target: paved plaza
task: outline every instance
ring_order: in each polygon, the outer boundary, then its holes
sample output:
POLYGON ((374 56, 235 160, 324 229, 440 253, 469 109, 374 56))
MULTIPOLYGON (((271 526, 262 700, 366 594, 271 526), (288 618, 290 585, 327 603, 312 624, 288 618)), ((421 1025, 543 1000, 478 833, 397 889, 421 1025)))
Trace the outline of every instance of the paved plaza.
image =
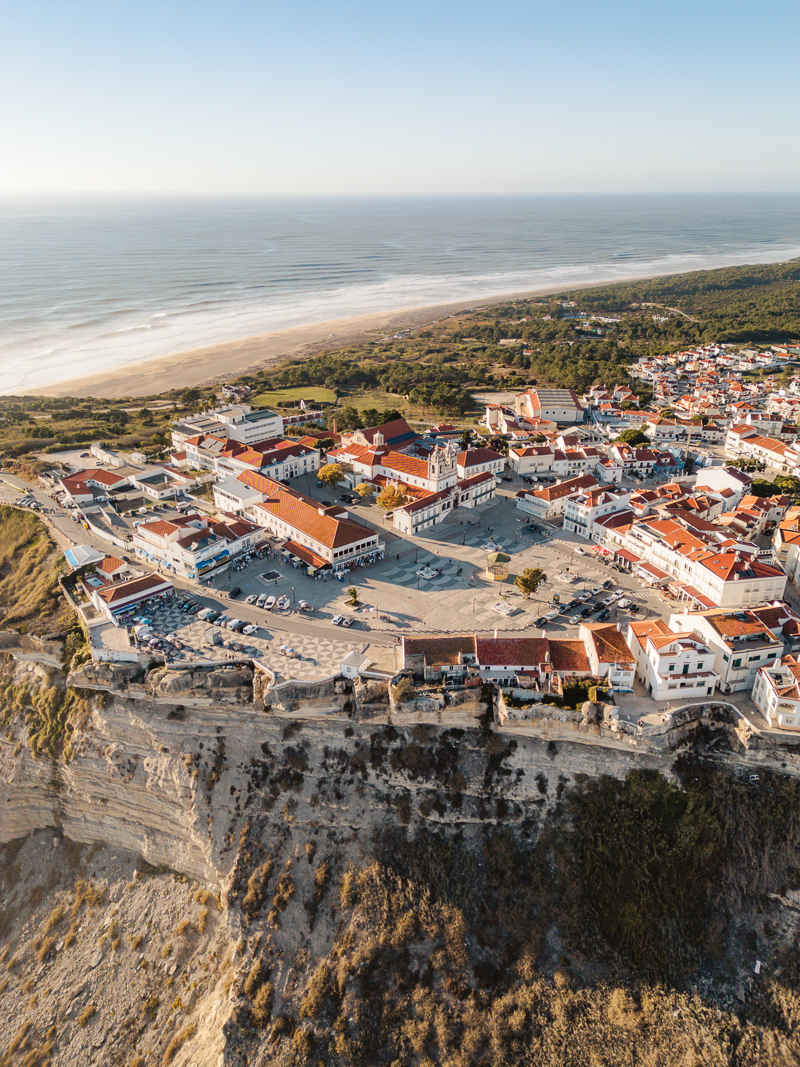
MULTIPOLYGON (((386 649, 380 648, 371 653, 368 648, 369 642, 353 635, 353 640, 343 639, 345 631, 335 630, 332 634, 273 633, 261 626, 257 635, 248 636, 236 634, 180 611, 177 598, 146 614, 152 621, 154 632, 160 635, 175 635, 185 647, 183 652, 175 653, 173 662, 181 666, 197 659, 225 662, 232 657, 250 656, 264 663, 281 680, 292 679, 313 680, 339 673, 342 660, 353 649, 379 660, 385 659, 386 649), (216 630, 226 644, 210 646, 206 645, 206 638, 216 630), (290 658, 280 653, 282 644, 294 649, 295 656, 290 658), (238 653, 226 646, 235 643, 243 645, 246 652, 238 653)), ((230 617, 240 617, 231 604, 230 617)))

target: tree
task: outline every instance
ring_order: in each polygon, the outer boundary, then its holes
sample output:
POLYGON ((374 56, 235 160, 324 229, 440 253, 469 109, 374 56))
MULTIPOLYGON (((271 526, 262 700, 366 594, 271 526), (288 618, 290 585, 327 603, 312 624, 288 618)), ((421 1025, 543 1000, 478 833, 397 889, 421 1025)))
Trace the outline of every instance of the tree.
POLYGON ((470 429, 466 429, 462 435, 460 439, 460 446, 461 450, 468 450, 472 442, 472 433, 470 429))
POLYGON ((366 408, 362 410, 361 415, 364 426, 372 428, 379 425, 384 421, 376 408, 366 408))
POLYGON ((621 433, 615 440, 619 443, 625 443, 632 446, 650 444, 650 440, 641 428, 629 428, 621 433))
POLYGON ((317 473, 318 480, 327 486, 334 487, 344 480, 344 473, 341 465, 337 463, 322 466, 317 473))
POLYGON ((774 480, 774 484, 780 492, 789 496, 792 498, 792 503, 795 504, 800 496, 800 479, 794 476, 788 475, 777 475, 774 480))
POLYGON ((334 447, 334 442, 332 438, 323 438, 318 440, 315 446, 316 449, 321 452, 325 452, 334 447))
POLYGON ((355 493, 363 499, 371 495, 375 491, 372 485, 366 482, 363 482, 355 487, 355 493))
POLYGON ((347 604, 352 607, 357 607, 361 604, 356 587, 351 585, 348 590, 348 597, 347 604))
POLYGON ((378 506, 387 511, 403 505, 408 502, 408 495, 406 491, 402 486, 394 485, 387 485, 378 496, 377 500, 378 506))
POLYGON ((778 494, 782 491, 772 482, 762 478, 755 478, 752 483, 749 491, 754 495, 760 497, 770 497, 778 494))
POLYGON ((527 568, 519 575, 514 579, 514 583, 522 592, 525 598, 528 599, 535 594, 541 584, 546 581, 546 575, 542 568, 527 568))
POLYGON ((508 443, 502 436, 494 435, 488 439, 487 444, 489 448, 501 455, 505 455, 508 451, 508 443))

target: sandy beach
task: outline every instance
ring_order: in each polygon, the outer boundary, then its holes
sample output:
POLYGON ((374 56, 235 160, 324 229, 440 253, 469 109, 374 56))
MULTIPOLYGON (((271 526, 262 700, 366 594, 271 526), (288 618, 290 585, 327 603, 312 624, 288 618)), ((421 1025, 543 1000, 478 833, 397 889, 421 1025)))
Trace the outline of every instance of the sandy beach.
MULTIPOLYGON (((508 300, 543 296, 566 290, 564 286, 520 293, 504 294, 484 299, 374 313, 296 327, 218 344, 129 365, 94 375, 58 382, 36 390, 36 395, 60 397, 91 397, 105 399, 146 397, 177 389, 220 382, 241 375, 250 369, 276 367, 289 358, 308 357, 327 347, 343 347, 366 337, 390 335, 438 322, 473 308, 485 307, 508 300)), ((589 288, 589 284, 570 288, 589 288)))

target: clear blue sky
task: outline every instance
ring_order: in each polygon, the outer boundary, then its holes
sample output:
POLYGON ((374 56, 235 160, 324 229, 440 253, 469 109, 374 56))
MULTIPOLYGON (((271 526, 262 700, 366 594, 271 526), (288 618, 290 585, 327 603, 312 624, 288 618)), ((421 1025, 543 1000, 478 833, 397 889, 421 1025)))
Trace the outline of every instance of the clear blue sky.
POLYGON ((800 31, 800 4, 667 0, 461 1, 444 0, 282 0, 214 0, 20 0, 4 5, 0 47, 0 193, 94 192, 161 194, 463 194, 640 191, 800 190, 800 148, 796 54, 800 31))

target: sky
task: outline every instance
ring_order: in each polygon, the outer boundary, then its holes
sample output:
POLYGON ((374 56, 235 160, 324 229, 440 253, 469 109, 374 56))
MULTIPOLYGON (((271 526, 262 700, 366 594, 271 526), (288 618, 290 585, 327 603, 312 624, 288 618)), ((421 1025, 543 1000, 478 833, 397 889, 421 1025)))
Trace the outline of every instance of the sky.
POLYGON ((26 0, 5 4, 0 47, 0 195, 62 194, 242 196, 466 195, 635 192, 800 191, 796 48, 800 33, 800 3, 775 0, 768 5, 712 0, 607 0, 492 0, 394 0, 282 0, 155 0, 26 0))

